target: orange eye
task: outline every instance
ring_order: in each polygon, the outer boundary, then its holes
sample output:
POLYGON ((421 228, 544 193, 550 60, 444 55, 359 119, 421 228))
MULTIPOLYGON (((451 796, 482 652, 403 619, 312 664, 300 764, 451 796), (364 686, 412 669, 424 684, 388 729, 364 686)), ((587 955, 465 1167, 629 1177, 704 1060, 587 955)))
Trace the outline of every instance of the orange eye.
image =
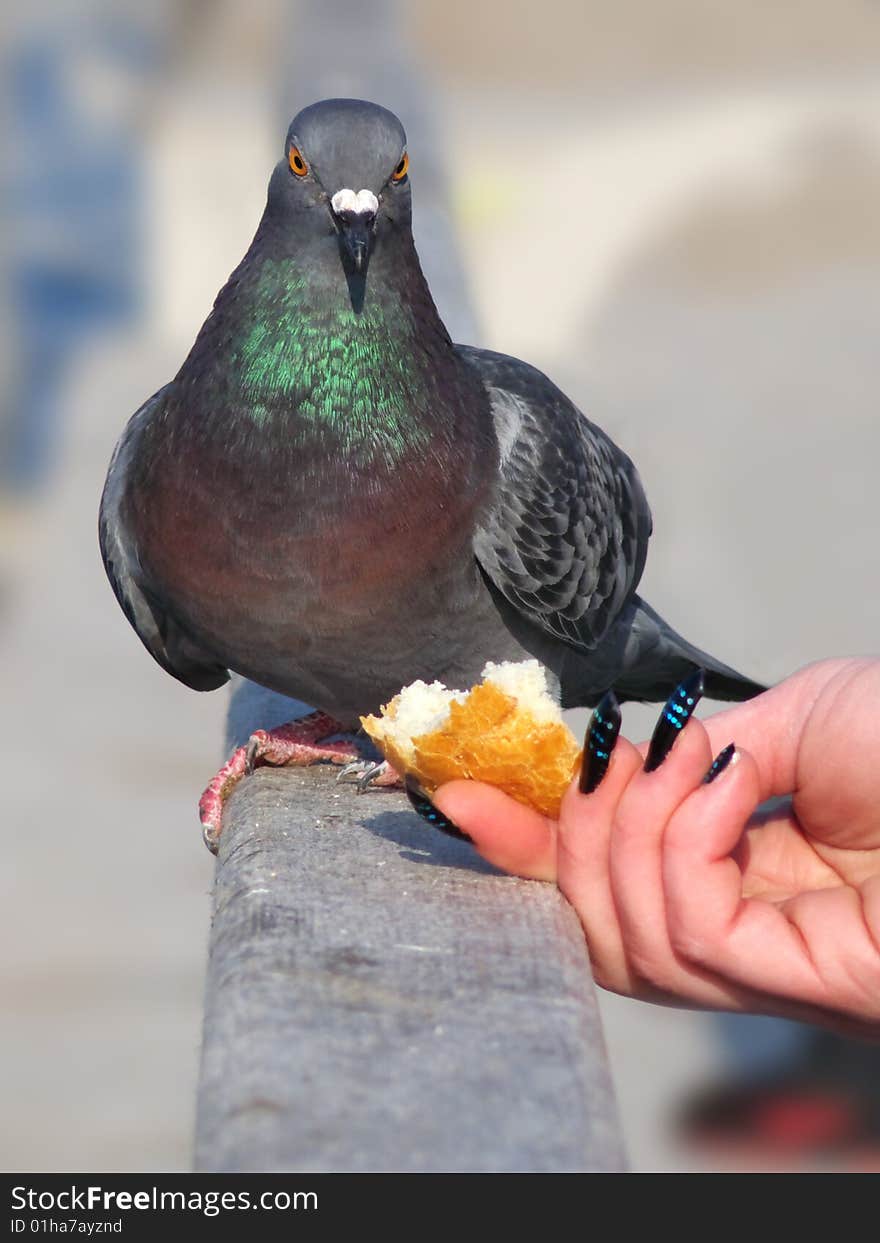
POLYGON ((408 153, 404 152, 390 179, 394 182, 400 182, 407 175, 409 164, 408 153))
POLYGON ((308 172, 308 167, 298 148, 293 145, 289 151, 289 165, 292 172, 299 177, 304 177, 308 172))

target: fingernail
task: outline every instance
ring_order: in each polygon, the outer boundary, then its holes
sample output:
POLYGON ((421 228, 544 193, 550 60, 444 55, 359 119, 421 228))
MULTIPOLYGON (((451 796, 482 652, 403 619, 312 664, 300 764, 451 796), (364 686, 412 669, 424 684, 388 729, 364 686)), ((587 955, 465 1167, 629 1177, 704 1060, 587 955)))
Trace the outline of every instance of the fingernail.
POLYGON ((703 778, 702 784, 710 784, 730 766, 737 761, 739 757, 734 743, 729 743, 717 756, 703 778))
POLYGON ((608 690, 599 702, 591 717, 585 737, 579 784, 580 792, 586 794, 593 792, 600 784, 607 770, 612 752, 618 737, 621 725, 621 713, 619 704, 613 690, 608 690))
POLYGON ((414 810, 433 827, 452 837, 469 842, 473 840, 435 807, 416 780, 408 774, 405 778, 405 788, 407 796, 414 810))
POLYGON ((677 738, 687 723, 704 692, 704 670, 698 669, 679 684, 664 706, 654 731, 643 771, 651 772, 657 769, 669 754, 677 738))

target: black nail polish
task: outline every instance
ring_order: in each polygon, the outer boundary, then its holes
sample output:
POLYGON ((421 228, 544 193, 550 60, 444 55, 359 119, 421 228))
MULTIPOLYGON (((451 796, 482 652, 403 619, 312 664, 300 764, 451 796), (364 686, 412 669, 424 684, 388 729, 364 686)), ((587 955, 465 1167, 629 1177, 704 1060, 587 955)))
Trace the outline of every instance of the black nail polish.
POLYGON ((609 690, 602 698, 591 716, 585 737, 579 784, 580 793, 592 793, 599 785, 607 770, 612 752, 618 737, 621 725, 621 713, 619 704, 613 690, 609 690))
POLYGON ((733 759, 736 752, 736 747, 734 743, 730 743, 716 757, 703 779, 702 784, 710 784, 727 769, 733 759))
POLYGON ((679 684, 664 706, 654 731, 643 771, 651 772, 657 769, 669 754, 677 738, 687 723, 704 692, 704 670, 698 669, 679 684))
POLYGON ((433 827, 452 837, 469 842, 473 840, 437 809, 415 779, 408 774, 405 778, 405 788, 407 796, 414 810, 433 827))

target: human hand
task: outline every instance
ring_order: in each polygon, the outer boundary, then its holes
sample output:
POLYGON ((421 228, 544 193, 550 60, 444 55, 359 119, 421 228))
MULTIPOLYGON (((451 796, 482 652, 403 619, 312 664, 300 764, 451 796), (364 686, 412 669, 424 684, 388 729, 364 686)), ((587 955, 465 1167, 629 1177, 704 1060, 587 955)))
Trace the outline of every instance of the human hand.
POLYGON ((434 805, 471 838, 479 852, 493 864, 521 876, 556 881, 582 919, 597 982, 610 990, 656 1002, 780 1015, 823 1024, 851 1034, 880 1036, 880 660, 833 660, 808 667, 761 696, 700 722, 691 718, 662 765, 650 774, 642 768, 648 744, 636 747, 619 738, 601 785, 586 796, 573 783, 563 801, 558 822, 546 819, 493 788, 473 782, 450 782, 435 793, 434 805), (711 784, 702 784, 713 757, 735 739, 733 760, 711 784), (755 811, 759 803, 782 794, 787 797, 771 810, 755 811))

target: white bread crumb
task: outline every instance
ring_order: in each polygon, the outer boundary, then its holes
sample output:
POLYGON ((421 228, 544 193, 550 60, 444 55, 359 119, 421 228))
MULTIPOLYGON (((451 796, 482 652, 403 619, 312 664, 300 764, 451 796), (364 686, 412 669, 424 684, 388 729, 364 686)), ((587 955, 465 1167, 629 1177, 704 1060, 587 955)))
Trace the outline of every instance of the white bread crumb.
POLYGON ((383 735, 411 760, 414 755, 411 739, 437 730, 448 721, 450 704, 454 701, 461 701, 466 698, 466 692, 449 690, 439 680, 428 684, 421 680, 417 680, 402 689, 395 698, 394 713, 381 719, 383 735))
POLYGON ((562 720, 560 707, 548 690, 545 669, 536 659, 521 662, 487 663, 482 672, 483 681, 490 682, 516 701, 520 709, 530 714, 537 724, 557 723, 562 720))
MULTIPOLYGON (((450 703, 466 700, 471 691, 451 690, 437 680, 429 684, 418 679, 402 689, 395 698, 393 712, 380 718, 381 735, 411 762, 414 758, 413 738, 432 733, 448 722, 450 703)), ((561 710, 548 690, 545 668, 535 659, 522 662, 487 663, 482 672, 483 682, 489 682, 516 701, 520 709, 530 714, 537 725, 561 722, 561 710)))

